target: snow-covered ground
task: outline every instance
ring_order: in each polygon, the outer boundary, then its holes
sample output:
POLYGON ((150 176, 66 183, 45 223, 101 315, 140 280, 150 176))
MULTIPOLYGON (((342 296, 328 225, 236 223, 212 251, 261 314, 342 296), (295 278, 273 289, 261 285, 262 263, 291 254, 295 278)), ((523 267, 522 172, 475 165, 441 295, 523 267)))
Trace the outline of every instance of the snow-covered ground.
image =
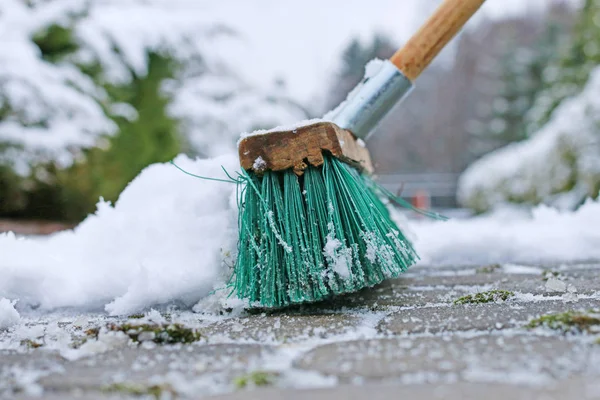
MULTIPOLYGON (((116 315, 128 314, 159 304, 177 302, 189 307, 225 284, 236 248, 236 184, 190 178, 169 164, 150 166, 131 183, 114 206, 101 201, 96 212, 72 232, 63 232, 48 238, 19 238, 9 233, 0 235, 0 294, 4 326, 14 321, 14 306, 19 311, 34 308, 44 312, 64 308, 100 311, 116 315)), ((294 70, 308 61, 323 66, 321 56, 298 57, 302 62, 288 63, 282 43, 286 37, 301 37, 312 50, 328 49, 328 57, 341 49, 349 37, 373 31, 376 21, 399 38, 413 30, 409 17, 398 10, 418 10, 394 1, 381 0, 366 9, 362 2, 331 2, 328 7, 311 7, 311 3, 293 2, 286 6, 262 0, 255 4, 229 1, 191 3, 179 0, 168 4, 161 0, 142 2, 129 0, 125 3, 110 1, 93 3, 84 21, 75 26, 74 33, 82 48, 75 57, 102 62, 107 80, 115 82, 131 80, 131 73, 145 74, 147 50, 176 49, 175 58, 184 59, 203 54, 209 73, 188 76, 166 88, 176 95, 172 112, 194 129, 204 126, 216 133, 207 121, 239 120, 239 126, 227 126, 227 132, 238 132, 260 119, 295 120, 294 114, 256 101, 262 92, 252 89, 246 96, 244 78, 224 73, 259 43, 281 55, 282 65, 258 53, 245 64, 254 84, 265 89, 264 76, 273 79, 292 63, 286 78, 322 83, 324 78, 311 76, 309 67, 294 70), (318 34, 325 42, 313 47, 311 38, 294 32, 293 25, 318 20, 331 35, 318 34), (209 98, 233 91, 241 94, 237 100, 218 105, 209 98), (255 7, 263 10, 251 26, 244 17, 255 7), (394 15, 404 15, 408 24, 400 29, 394 15), (279 38, 271 33, 284 22, 286 27, 279 38), (253 121, 244 121, 243 114, 253 115, 253 121), (337 24, 327 24, 334 14, 337 24), (240 31, 229 34, 225 26, 240 31), (361 24, 348 16, 360 16, 361 24)), ((50 23, 68 24, 70 13, 80 11, 81 3, 62 0, 36 4, 32 9, 15 0, 0 0, 0 18, 12 24, 0 24, 0 32, 12 51, 0 52, 0 80, 8 81, 6 101, 24 114, 20 116, 32 124, 50 117, 41 142, 9 120, 0 123, 0 137, 62 151, 70 145, 87 145, 112 124, 96 108, 105 95, 97 85, 67 64, 51 64, 41 59, 28 37, 50 23), (89 136, 77 136, 90 126, 89 136)), ((598 231, 593 229, 600 221, 600 204, 591 201, 575 213, 565 214, 541 207, 528 214, 495 214, 472 219, 446 222, 412 221, 408 224, 424 264, 567 261, 600 258, 598 231)), ((227 153, 220 158, 193 161, 182 156, 175 161, 184 169, 203 176, 225 177, 221 167, 233 173, 238 169, 237 158, 217 143, 213 146, 216 153, 227 153)), ((577 99, 559 110, 558 127, 583 116, 577 99)), ((598 73, 581 99, 588 101, 600 80, 598 73)), ((548 127, 549 133, 538 137, 557 136, 563 130, 548 127)), ((307 93, 297 92, 292 97, 306 100, 307 93)), ((123 105, 113 105, 122 112, 128 109, 123 105)), ((491 1, 487 14, 497 7, 491 1)))
MULTIPOLYGON (((236 184, 193 178, 167 163, 149 166, 129 185, 115 205, 100 201, 96 212, 74 230, 40 238, 0 234, 0 350, 24 352, 29 344, 43 337, 43 350, 58 351, 63 358, 71 360, 129 346, 126 335, 104 331, 75 350, 72 338, 112 321, 124 321, 127 315, 145 311, 142 322, 162 322, 164 317, 149 308, 174 305, 173 321, 196 327, 227 319, 210 313, 235 304, 234 315, 243 303, 226 297, 225 285, 235 256, 237 233, 236 184)), ((215 2, 177 0, 169 3, 159 0, 118 2, 108 0, 96 2, 87 22, 75 32, 90 52, 79 54, 104 61, 111 80, 127 79, 128 67, 143 75, 145 50, 166 47, 180 49, 182 59, 196 53, 209 54, 211 76, 192 74, 164 89, 176 94, 172 113, 185 122, 190 130, 227 123, 234 114, 236 122, 221 129, 238 133, 256 121, 291 122, 298 117, 288 109, 259 102, 272 91, 275 78, 286 80, 288 96, 303 103, 312 99, 332 72, 340 51, 352 35, 367 37, 377 27, 401 41, 415 28, 415 6, 423 1, 373 0, 367 8, 362 0, 333 0, 324 7, 314 0, 291 2, 226 0, 215 2), (222 46, 203 47, 203 40, 216 33, 208 28, 217 22, 236 31, 233 36, 218 36, 222 46), (233 92, 244 94, 235 101, 218 106, 210 98, 233 92), (107 46, 115 38, 117 46, 126 57, 118 58, 107 46), (244 62, 241 75, 226 73, 229 67, 244 62), (318 35, 306 28, 307 22, 320 27, 318 35), (139 23, 147 19, 164 21, 160 25, 139 23), (142 11, 145 17, 130 18, 142 11), (185 44, 191 36, 198 41, 185 44)), ((26 37, 49 21, 61 21, 65 8, 77 10, 79 2, 63 0, 48 3, 32 14, 19 0, 0 0, 0 49, 12 49, 0 52, 0 83, 9 76, 8 99, 30 123, 51 116, 49 130, 62 135, 50 136, 33 128, 25 138, 22 126, 4 122, 0 127, 0 137, 55 150, 69 161, 70 154, 61 154, 66 145, 91 145, 99 134, 111 131, 113 125, 97 107, 105 93, 72 67, 49 64, 40 59, 26 37)), ((561 212, 544 206, 533 209, 503 209, 487 215, 445 222, 398 218, 414 241, 424 266, 440 271, 445 264, 487 265, 501 263, 572 263, 578 260, 600 259, 600 201, 589 201, 576 212, 561 212)), ((302 373, 294 369, 293 360, 303 353, 328 342, 383 338, 376 328, 387 314, 370 311, 346 316, 359 319, 358 326, 328 338, 304 334, 295 346, 284 345, 261 366, 285 371, 289 386, 329 386, 338 383, 336 378, 302 373)), ((222 157, 195 161, 180 155, 174 162, 185 170, 206 177, 227 179, 222 168, 234 175, 240 164, 226 145, 214 144, 213 153, 226 153, 222 157)), ((166 380, 181 392, 195 397, 199 390, 228 391, 232 383, 218 386, 213 379, 191 381, 169 374, 166 380)), ((527 1, 489 1, 483 13, 492 16, 543 6, 545 0, 527 1)), ((27 394, 42 394, 35 381, 52 370, 12 371, 27 394)), ((543 299, 572 301, 572 293, 543 299)), ((504 270, 529 271, 527 266, 503 266, 504 270)), ((113 112, 129 113, 127 105, 114 105, 113 112)), ((198 135, 197 146, 206 146, 206 135, 198 135)), ((231 344, 229 338, 212 341, 231 344)), ((196 359, 190 367, 201 368, 196 359)))
POLYGON ((531 263, 542 263, 600 259, 600 234, 596 228, 600 222, 600 202, 590 200, 576 212, 562 211, 545 206, 540 206, 531 210, 521 209, 505 209, 474 218, 452 220, 445 222, 432 222, 428 221, 412 224, 411 227, 417 237, 416 246, 422 258, 422 263, 437 265, 447 264, 462 265, 514 262, 531 263))
MULTIPOLYGON (((155 305, 175 302, 190 307, 216 289, 223 288, 235 253, 237 236, 237 207, 235 199, 236 184, 204 180, 188 176, 170 164, 151 165, 128 186, 114 206, 104 202, 98 203, 98 210, 73 231, 59 233, 47 238, 21 238, 9 233, 0 235, 0 296, 17 303, 17 310, 26 310, 33 307, 44 312, 62 308, 104 311, 113 315, 131 314, 155 305)), ((536 208, 532 213, 508 211, 471 219, 458 219, 447 222, 407 221, 424 264, 485 264, 503 262, 555 262, 588 259, 600 259, 600 203, 590 201, 575 213, 563 213, 544 207, 536 208)), ((192 161, 181 155, 175 162, 189 172, 208 177, 226 178, 221 166, 232 174, 239 168, 236 157, 231 155, 208 160, 192 161)))

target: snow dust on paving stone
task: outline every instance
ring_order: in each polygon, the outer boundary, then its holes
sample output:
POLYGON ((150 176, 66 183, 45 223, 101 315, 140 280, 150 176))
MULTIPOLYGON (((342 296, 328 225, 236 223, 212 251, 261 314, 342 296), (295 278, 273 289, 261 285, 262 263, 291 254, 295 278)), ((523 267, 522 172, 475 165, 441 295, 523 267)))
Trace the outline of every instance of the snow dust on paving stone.
POLYGON ((162 381, 167 382, 171 379, 191 382, 201 379, 195 386, 199 389, 203 384, 202 392, 206 394, 212 389, 208 386, 214 385, 222 391, 229 386, 235 377, 246 372, 249 366, 258 364, 261 359, 274 351, 270 347, 253 344, 235 344, 229 343, 212 345, 162 346, 129 347, 117 352, 103 353, 92 359, 82 359, 66 364, 63 373, 46 376, 40 380, 40 384, 48 391, 65 391, 74 387, 90 390, 100 390, 116 383, 143 384, 162 381))
POLYGON ((421 333, 425 332, 432 333, 476 330, 481 331, 490 331, 524 326, 530 319, 542 315, 573 310, 587 310, 600 308, 600 299, 581 300, 574 302, 565 302, 563 298, 548 300, 536 298, 537 302, 531 301, 527 302, 509 301, 498 303, 463 305, 453 305, 445 307, 416 308, 394 312, 384 319, 378 328, 383 332, 392 334, 421 333))
POLYGON ((389 384, 367 383, 361 386, 345 384, 337 387, 302 391, 293 391, 282 389, 267 389, 250 392, 241 392, 213 397, 213 400, 278 400, 284 398, 288 400, 334 400, 357 399, 382 400, 399 399, 465 400, 504 400, 508 399, 517 400, 561 400, 565 399, 596 400, 600 395, 600 383, 591 377, 587 379, 571 379, 547 385, 542 388, 531 388, 515 385, 495 383, 473 383, 467 382, 447 383, 403 384, 389 384))
MULTIPOLYGON (((45 316, 41 325, 25 318, 23 326, 4 333, 0 340, 6 350, 0 350, 0 371, 10 368, 15 359, 30 362, 30 366, 21 372, 23 376, 35 376, 35 387, 47 390, 68 392, 77 389, 88 391, 100 391, 115 385, 130 385, 148 387, 157 385, 171 388, 184 397, 235 391, 235 380, 254 371, 266 371, 277 377, 277 385, 284 387, 319 387, 335 385, 337 378, 292 368, 292 362, 302 353, 317 345, 329 343, 334 340, 373 336, 377 333, 374 328, 382 316, 375 315, 329 315, 309 317, 244 317, 247 335, 239 335, 235 342, 230 333, 239 333, 240 318, 173 312, 167 317, 170 321, 198 327, 202 338, 196 343, 186 345, 158 346, 152 343, 133 344, 123 335, 107 338, 97 333, 98 338, 90 337, 82 345, 80 340, 86 331, 107 325, 159 319, 155 310, 140 318, 127 320, 119 318, 68 316, 57 319, 45 316), (260 332, 265 325, 271 325, 284 333, 284 337, 276 338, 268 331, 260 332), (56 368, 32 375, 48 360, 55 360, 56 368), (30 348, 23 340, 39 343, 40 347, 30 348), (298 344, 288 347, 288 338, 298 344), (265 341, 271 341, 274 345, 264 345, 265 341)), ((6 394, 23 387, 13 380, 3 389, 6 394)))
MULTIPOLYGON (((600 307, 597 295, 574 294, 575 299, 567 299, 568 293, 550 296, 517 293, 512 301, 483 305, 456 306, 451 303, 457 296, 489 289, 499 282, 516 285, 523 274, 504 273, 505 267, 494 268, 492 283, 479 277, 474 267, 430 269, 423 267, 415 268, 403 282, 399 279, 363 292, 330 302, 281 312, 249 314, 226 298, 224 290, 198 304, 199 313, 183 312, 174 308, 148 312, 130 319, 87 314, 24 316, 19 324, 0 334, 0 352, 12 358, 0 357, 0 370, 14 377, 5 392, 30 384, 29 390, 62 393, 82 390, 86 393, 112 390, 160 388, 184 398, 237 391, 239 382, 266 375, 269 386, 286 389, 327 387, 345 383, 392 382, 507 382, 513 384, 543 385, 572 376, 600 376, 600 347, 594 347, 589 338, 565 337, 539 330, 529 331, 521 328, 531 316, 569 309, 600 307), (133 344, 123 335, 99 334, 80 344, 85 332, 97 327, 133 321, 158 323, 167 321, 198 329, 201 339, 193 344, 160 346, 148 342, 133 344), (434 294, 431 300, 445 299, 443 303, 416 302, 411 306, 402 303, 404 298, 395 296, 394 291, 434 294), (455 277, 473 278, 462 286, 455 277), (422 332, 423 325, 431 328, 428 333, 414 334, 405 331, 422 332), (28 348, 27 340, 43 345, 38 348, 28 348), (26 365, 20 372, 9 369, 13 365, 26 365), (352 297, 363 297, 352 309, 352 297), (433 335, 437 327, 446 332, 433 335), (21 383, 15 383, 15 376, 21 376, 21 383), (375 307, 379 295, 381 305, 375 307), (70 348, 76 343, 79 349, 70 348)), ((575 268, 578 277, 598 271, 593 265, 575 268)), ((527 279, 535 279, 534 270, 528 270, 527 279)), ((544 286, 543 273, 538 274, 540 285, 544 286)))
POLYGON ((263 315, 227 319, 208 326, 204 331, 210 337, 220 336, 234 340, 251 340, 263 343, 269 343, 303 341, 311 337, 326 338, 353 331, 361 323, 361 319, 356 315, 337 313, 339 314, 293 315, 280 314, 271 316, 263 315))
POLYGON ((21 353, 0 350, 0 398, 9 397, 8 395, 15 392, 24 393, 28 395, 37 396, 41 395, 44 391, 43 385, 39 382, 42 377, 52 374, 64 372, 64 366, 66 361, 56 354, 50 354, 43 352, 32 352, 25 355, 21 353))
POLYGON ((297 367, 320 371, 325 374, 335 375, 347 382, 358 377, 368 380, 396 380, 405 383, 472 381, 487 381, 534 385, 548 383, 554 379, 562 379, 581 374, 600 374, 600 349, 556 337, 539 337, 519 335, 509 336, 476 336, 472 337, 450 336, 380 339, 339 343, 319 347, 304 355, 297 363, 297 367))

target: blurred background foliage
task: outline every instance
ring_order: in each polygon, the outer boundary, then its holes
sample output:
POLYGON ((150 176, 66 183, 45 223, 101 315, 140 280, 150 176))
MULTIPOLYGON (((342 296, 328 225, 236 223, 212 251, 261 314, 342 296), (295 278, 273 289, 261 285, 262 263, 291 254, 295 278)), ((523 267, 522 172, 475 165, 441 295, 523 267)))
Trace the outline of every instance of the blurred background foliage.
MULTIPOLYGON (((459 174, 475 161, 508 144, 528 140, 549 123, 553 112, 564 100, 581 92, 593 71, 600 63, 600 0, 585 0, 583 7, 575 9, 560 1, 553 1, 544 14, 530 13, 482 23, 462 34, 452 50, 453 63, 436 63, 423 75, 413 95, 384 122, 369 144, 380 173, 448 172, 459 174)), ((140 74, 133 68, 129 70, 132 79, 119 83, 106 81, 102 63, 77 60, 75 66, 106 92, 98 102, 117 128, 114 134, 100 137, 92 148, 72 148, 73 163, 65 166, 49 157, 36 159, 25 174, 14 166, 9 155, 21 144, 0 140, 0 218, 49 219, 77 222, 92 212, 99 197, 115 201, 126 186, 143 168, 152 163, 166 161, 183 152, 193 155, 212 155, 205 142, 213 139, 190 135, 190 120, 170 112, 175 100, 171 91, 165 89, 176 77, 190 73, 190 69, 169 52, 146 51, 146 74, 140 74)), ((221 136, 233 148, 239 129, 268 127, 277 121, 259 116, 244 119, 241 110, 249 114, 254 111, 246 105, 261 101, 269 107, 287 109, 287 117, 315 117, 338 104, 362 77, 365 63, 371 58, 388 58, 399 45, 379 32, 369 42, 352 39, 341 56, 338 72, 323 90, 326 95, 322 109, 294 102, 276 91, 252 97, 247 87, 229 83, 213 93, 210 88, 205 105, 208 110, 219 104, 230 113, 202 125, 211 127, 209 137, 221 136), (243 124, 231 124, 237 115, 243 124)), ((72 63, 81 47, 70 24, 51 24, 30 36, 43 59, 57 65, 67 60, 72 63)), ((0 102, 0 125, 16 114, 9 102, 0 102)), ((537 203, 545 201, 543 196, 506 196, 507 201, 537 203)), ((462 196, 466 204, 483 213, 489 206, 474 206, 467 193, 462 196)), ((195 70, 194 80, 202 80, 207 66, 195 70)), ((600 189, 600 176, 588 176, 596 190, 600 189)), ((578 185, 575 179, 560 190, 567 191, 578 185)), ((227 74, 226 68, 218 67, 218 74, 227 74)), ((0 81, 0 100, 4 89, 0 81)))
MULTIPOLYGON (((107 115, 113 119, 118 128, 117 134, 100 139, 97 147, 82 150, 74 164, 66 168, 61 168, 51 161, 33 165, 30 174, 21 177, 5 165, 0 170, 0 216, 16 218, 32 218, 71 221, 78 221, 94 210, 96 203, 100 197, 114 202, 122 190, 144 168, 152 163, 169 161, 186 148, 184 139, 179 130, 177 121, 169 117, 166 110, 171 100, 160 88, 165 80, 173 78, 177 64, 175 60, 152 52, 148 56, 147 75, 138 77, 132 69, 133 80, 122 86, 102 82, 100 64, 79 65, 80 69, 105 88, 109 97, 105 105, 107 115), (114 104, 127 104, 129 115, 114 115, 109 108, 114 104)), ((42 58, 53 63, 59 63, 76 52, 79 48, 72 35, 72 28, 52 25, 46 29, 35 34, 32 39, 39 48, 42 58)))
POLYGON ((524 49, 517 46, 507 46, 509 61, 502 69, 498 95, 493 99, 492 116, 487 125, 477 124, 471 132, 478 138, 490 138, 495 141, 499 139, 498 148, 514 143, 488 155, 489 148, 476 148, 477 161, 471 164, 461 179, 458 195, 462 203, 478 212, 485 212, 503 204, 515 204, 534 205, 542 203, 561 209, 571 210, 580 206, 588 198, 597 198, 600 190, 600 89, 598 77, 591 82, 592 76, 600 74, 600 0, 585 0, 579 11, 573 12, 559 2, 551 9, 540 36, 524 49))
POLYGON ((541 93, 536 97, 537 101, 527 116, 529 133, 534 132, 542 128, 549 120, 553 112, 563 100, 580 92, 587 82, 593 70, 600 65, 600 0, 585 0, 584 5, 575 17, 574 26, 567 42, 555 50, 558 56, 550 60, 543 72, 543 80, 541 84, 541 93))
POLYGON ((287 98, 276 89, 285 83, 279 82, 272 90, 262 91, 244 82, 226 61, 228 53, 220 54, 218 48, 233 50, 232 42, 243 44, 233 30, 216 22, 201 22, 190 14, 190 5, 184 1, 171 3, 160 1, 93 2, 0 0, 0 28, 8 29, 4 65, 0 61, 0 218, 55 220, 77 222, 93 211, 100 197, 114 202, 125 187, 149 164, 169 161, 181 153, 206 157, 232 150, 241 131, 270 127, 286 121, 307 118, 306 108, 287 98))

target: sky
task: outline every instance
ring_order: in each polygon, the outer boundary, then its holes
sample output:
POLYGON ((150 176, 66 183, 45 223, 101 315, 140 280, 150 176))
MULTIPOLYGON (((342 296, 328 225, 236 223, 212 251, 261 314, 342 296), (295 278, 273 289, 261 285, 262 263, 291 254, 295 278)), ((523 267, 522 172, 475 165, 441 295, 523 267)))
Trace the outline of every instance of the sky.
MULTIPOLYGON (((317 98, 320 90, 325 90, 338 65, 341 52, 353 37, 360 37, 367 41, 376 31, 386 34, 399 43, 405 42, 441 1, 437 0, 288 0, 254 0, 250 1, 222 0, 204 5, 224 23, 237 29, 244 38, 244 46, 251 48, 253 56, 249 60, 245 51, 228 55, 232 59, 245 65, 244 72, 251 82, 269 86, 276 78, 284 79, 291 97, 305 103, 317 98)), ((468 24, 484 23, 487 18, 494 18, 541 10, 550 0, 488 0, 474 20, 468 24)))

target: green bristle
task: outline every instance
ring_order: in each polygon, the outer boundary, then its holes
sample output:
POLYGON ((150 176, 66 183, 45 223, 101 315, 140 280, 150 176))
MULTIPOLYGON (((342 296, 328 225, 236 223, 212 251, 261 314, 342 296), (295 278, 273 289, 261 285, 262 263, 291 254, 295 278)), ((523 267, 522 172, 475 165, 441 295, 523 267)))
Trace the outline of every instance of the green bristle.
POLYGON ((353 292, 375 285, 386 279, 398 276, 419 259, 411 244, 392 220, 380 196, 395 198, 365 175, 358 173, 355 169, 333 157, 326 155, 323 167, 310 166, 300 178, 293 171, 273 172, 267 171, 261 176, 249 173, 245 178, 246 186, 241 196, 239 224, 240 232, 238 255, 232 284, 237 297, 250 300, 250 304, 265 307, 283 307, 288 305, 322 300, 335 295, 353 292))

